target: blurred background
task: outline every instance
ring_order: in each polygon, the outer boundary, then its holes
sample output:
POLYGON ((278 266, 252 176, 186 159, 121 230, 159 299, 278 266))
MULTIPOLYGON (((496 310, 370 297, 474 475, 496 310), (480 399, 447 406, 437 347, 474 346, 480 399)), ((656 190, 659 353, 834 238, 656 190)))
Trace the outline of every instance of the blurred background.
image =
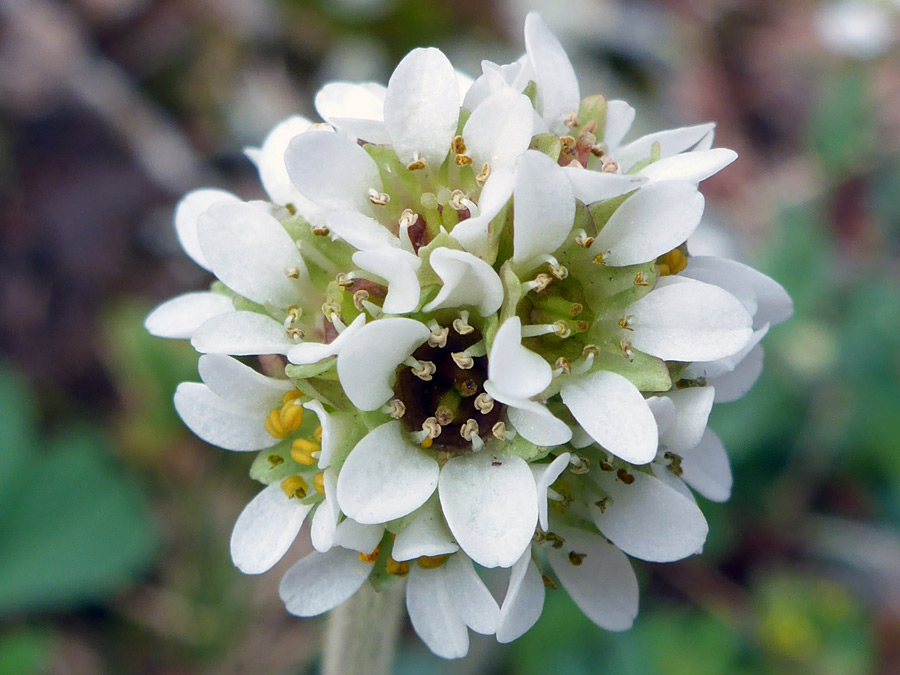
POLYGON ((712 527, 704 555, 673 565, 638 564, 642 611, 632 631, 611 635, 592 626, 562 591, 549 592, 543 616, 532 631, 510 646, 476 638, 467 660, 441 663, 406 628, 397 673, 636 674, 899 673, 900 667, 900 4, 893 0, 508 1, 501 0, 0 0, 0 673, 316 673, 323 622, 288 617, 276 595, 280 573, 310 547, 304 535, 280 566, 263 577, 244 577, 232 567, 227 551, 231 525, 257 487, 246 475, 252 457, 215 449, 193 438, 173 412, 171 396, 178 381, 196 379, 196 357, 189 345, 152 338, 141 328, 146 312, 164 299, 211 280, 179 251, 171 223, 174 204, 183 192, 199 186, 221 186, 249 199, 263 196, 243 146, 258 144, 272 124, 293 112, 316 118, 311 102, 317 87, 331 79, 386 81, 393 65, 413 46, 439 45, 461 69, 477 76, 481 57, 504 63, 520 55, 523 15, 538 8, 569 50, 585 93, 628 99, 639 111, 634 133, 718 120, 717 144, 737 149, 742 159, 703 185, 709 209, 693 250, 720 252, 756 265, 781 282, 796 300, 796 317, 767 336, 765 373, 745 400, 716 408, 710 425, 725 439, 735 468, 735 494, 728 504, 701 503, 712 527))

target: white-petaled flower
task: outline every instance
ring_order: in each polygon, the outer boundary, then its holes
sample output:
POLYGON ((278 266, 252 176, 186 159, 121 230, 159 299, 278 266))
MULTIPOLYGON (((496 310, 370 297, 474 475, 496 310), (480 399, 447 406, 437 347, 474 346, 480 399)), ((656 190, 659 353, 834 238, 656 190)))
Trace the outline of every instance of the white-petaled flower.
POLYGON ((234 451, 259 451, 250 474, 265 486, 238 517, 231 540, 232 559, 244 573, 261 574, 278 562, 307 521, 314 552, 294 564, 281 581, 280 595, 290 613, 312 617, 344 603, 365 583, 378 590, 406 578, 406 605, 414 628, 433 653, 452 659, 467 653, 470 629, 508 643, 526 632, 540 616, 546 590, 562 586, 591 620, 609 630, 627 630, 637 616, 638 587, 628 556, 660 563, 700 552, 708 529, 691 489, 715 502, 728 499, 733 484, 727 454, 707 423, 714 402, 733 400, 747 391, 761 369, 761 337, 792 313, 790 298, 776 282, 750 268, 721 258, 692 256, 687 246, 706 205, 697 185, 735 159, 733 151, 712 147, 713 124, 695 125, 625 140, 636 113, 626 102, 582 97, 569 58, 539 16, 530 14, 525 25, 526 55, 507 66, 486 62, 474 83, 458 74, 440 50, 416 49, 401 61, 387 84, 330 83, 315 98, 324 125, 293 116, 278 125, 258 149, 247 149, 271 202, 246 203, 218 189, 192 192, 178 206, 175 225, 185 251, 218 278, 211 291, 190 293, 161 304, 147 319, 148 331, 164 337, 190 338, 200 357, 201 383, 182 383, 174 402, 186 425, 206 441, 234 451), (480 577, 487 568, 507 570, 508 582, 503 602, 496 601, 480 577), (267 376, 231 357, 263 355, 267 376))

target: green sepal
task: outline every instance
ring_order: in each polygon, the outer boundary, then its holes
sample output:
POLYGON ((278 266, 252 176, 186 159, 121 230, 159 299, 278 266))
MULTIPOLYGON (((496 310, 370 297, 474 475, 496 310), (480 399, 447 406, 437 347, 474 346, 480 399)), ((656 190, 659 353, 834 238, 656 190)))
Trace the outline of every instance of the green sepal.
POLYGON ((459 116, 457 128, 456 135, 462 135, 465 125, 473 112, 461 106, 459 116))
POLYGON ((522 93, 531 101, 532 105, 536 109, 536 105, 537 93, 538 87, 535 81, 529 80, 528 84, 524 89, 522 93))
POLYGON ((616 373, 626 378, 642 392, 662 392, 669 391, 672 387, 672 379, 666 363, 662 360, 637 350, 633 351, 634 361, 629 360, 619 349, 617 345, 610 345, 595 355, 591 371, 607 371, 616 373))
POLYGON ((505 453, 520 457, 527 462, 532 462, 545 458, 550 452, 552 447, 539 446, 523 438, 521 434, 517 434, 512 440, 508 439, 502 442, 500 446, 505 453))
POLYGON ((530 149, 534 149, 545 154, 555 161, 558 161, 562 148, 560 138, 557 134, 545 133, 533 137, 530 145, 530 149))
POLYGON ((251 465, 249 474, 251 478, 265 485, 269 485, 293 475, 300 474, 311 468, 300 464, 293 460, 290 453, 291 447, 291 442, 287 440, 271 448, 264 449, 259 452, 251 465))
POLYGON ((452 250, 463 251, 462 247, 455 239, 445 232, 441 232, 432 240, 427 245, 420 248, 417 254, 422 263, 417 275, 419 282, 423 289, 427 286, 436 285, 443 285, 441 278, 436 274, 430 264, 430 256, 437 248, 444 248, 452 250))
MULTIPOLYGON (((289 364, 285 366, 285 375, 292 380, 304 380, 315 377, 332 370, 336 364, 336 357, 329 357, 321 361, 311 364, 299 365, 289 364)), ((328 378, 331 379, 337 375, 333 373, 328 373, 328 378)))
POLYGON ((638 189, 611 199, 595 203, 589 206, 589 210, 596 230, 593 234, 598 233, 603 227, 618 207, 629 197, 637 191, 638 189))
POLYGON ((577 115, 577 122, 579 127, 583 127, 591 122, 596 122, 597 127, 594 133, 598 141, 604 140, 608 107, 607 100, 601 95, 597 94, 585 98, 581 101, 577 115))
MULTIPOLYGON (((369 582, 376 591, 380 591, 390 587, 398 581, 402 576, 388 574, 386 570, 387 564, 392 552, 393 539, 389 533, 386 531, 379 545, 379 555, 368 578, 369 582)), ((414 564, 415 560, 410 562, 414 564)))
POLYGON ((592 304, 595 308, 595 313, 598 318, 620 319, 629 306, 646 296, 654 287, 657 279, 658 269, 654 261, 646 264, 621 267, 614 267, 606 266, 600 267, 599 277, 604 280, 595 290, 603 289, 608 295, 601 298, 594 296, 592 304), (640 273, 646 285, 636 285, 635 280, 640 273))
POLYGON ((265 307, 239 295, 235 295, 233 298, 233 304, 236 311, 246 311, 261 314, 267 316, 271 316, 265 307))

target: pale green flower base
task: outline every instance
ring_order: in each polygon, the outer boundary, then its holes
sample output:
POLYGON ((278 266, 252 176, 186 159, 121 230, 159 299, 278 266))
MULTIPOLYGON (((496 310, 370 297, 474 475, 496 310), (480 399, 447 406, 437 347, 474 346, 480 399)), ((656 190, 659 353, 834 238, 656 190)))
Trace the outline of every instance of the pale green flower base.
POLYGON ((403 601, 405 594, 405 579, 375 592, 371 584, 365 583, 351 599, 330 612, 325 640, 322 675, 332 675, 364 674, 369 675, 388 675, 391 670, 403 617, 403 601))

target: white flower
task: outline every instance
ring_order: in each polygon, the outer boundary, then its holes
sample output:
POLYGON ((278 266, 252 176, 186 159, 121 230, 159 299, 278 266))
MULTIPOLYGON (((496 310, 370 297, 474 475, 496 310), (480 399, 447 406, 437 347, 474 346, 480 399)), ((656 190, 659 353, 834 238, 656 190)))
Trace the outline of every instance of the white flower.
POLYGON ((546 587, 563 586, 590 619, 608 630, 626 630, 637 616, 637 583, 627 556, 658 562, 676 560, 701 551, 708 528, 691 490, 718 502, 730 496, 732 477, 724 447, 707 425, 713 402, 742 396, 761 369, 760 338, 791 313, 790 297, 772 279, 730 260, 690 255, 686 245, 706 205, 697 184, 735 159, 733 151, 713 148, 711 123, 656 133, 624 143, 635 113, 626 103, 581 95, 563 48, 536 14, 525 21, 526 55, 507 66, 486 63, 475 83, 461 77, 438 49, 416 49, 401 61, 387 85, 330 83, 315 97, 325 126, 295 116, 277 125, 259 149, 248 149, 271 202, 248 203, 217 189, 193 192, 179 204, 175 223, 185 251, 218 278, 212 290, 183 295, 159 306, 146 321, 154 335, 189 338, 200 353, 200 383, 182 383, 174 402, 185 423, 202 439, 234 451, 259 451, 250 474, 265 486, 240 514, 232 534, 231 555, 242 572, 261 574, 281 559, 307 521, 315 551, 295 564, 281 581, 280 594, 292 614, 309 617, 335 608, 368 582, 377 588, 407 578, 407 606, 414 628, 433 652, 450 659, 467 653, 470 629, 508 643, 527 631, 540 616, 546 587), (504 601, 497 603, 479 576, 487 567, 509 570, 504 601), (259 355, 284 378, 268 377, 231 357, 259 355))

